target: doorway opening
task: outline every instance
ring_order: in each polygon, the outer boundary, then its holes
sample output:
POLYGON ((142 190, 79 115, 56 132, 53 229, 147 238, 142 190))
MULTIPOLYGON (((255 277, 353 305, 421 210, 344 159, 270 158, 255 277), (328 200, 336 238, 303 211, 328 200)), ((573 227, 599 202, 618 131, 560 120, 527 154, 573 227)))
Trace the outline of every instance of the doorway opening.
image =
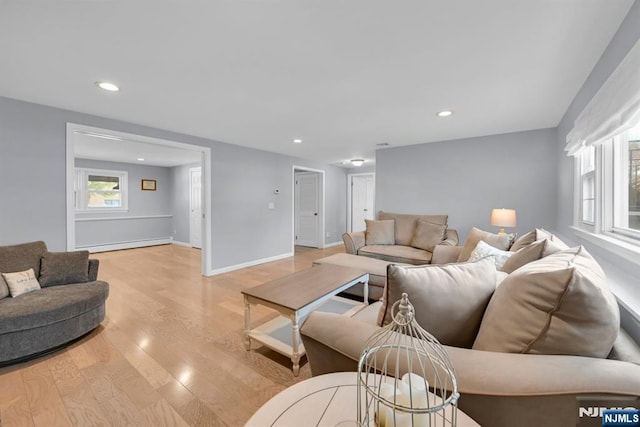
POLYGON ((348 183, 347 194, 347 232, 355 232, 365 230, 366 225, 365 220, 371 220, 375 219, 375 173, 361 173, 359 174, 349 174, 347 179, 348 183))
POLYGON ((319 248, 323 248, 325 243, 324 239, 325 235, 325 171, 298 166, 294 166, 292 183, 293 207, 293 250, 295 253, 295 246, 301 246, 319 248))
MULTIPOLYGON (((179 244, 172 236, 176 232, 168 228, 176 228, 172 212, 147 214, 143 209, 138 214, 130 203, 128 209, 114 215, 94 210, 78 211, 77 206, 77 197, 76 160, 116 163, 129 167, 141 169, 142 164, 161 168, 185 169, 185 186, 190 172, 189 166, 200 166, 200 223, 201 271, 202 275, 210 275, 213 271, 211 226, 210 221, 205 219, 211 218, 211 149, 207 147, 71 123, 67 123, 66 141, 67 237, 67 250, 72 251, 81 246, 93 251, 125 249, 131 247, 140 247, 173 242, 179 244), (105 244, 95 244, 86 241, 78 244, 78 223, 82 226, 82 230, 92 230, 94 236, 108 236, 104 240, 105 244), (162 227, 162 239, 145 239, 141 234, 144 229, 155 229, 162 227), (132 157, 136 150, 143 150, 147 155, 132 157), (109 228, 123 234, 116 236, 107 232, 109 228), (125 234, 126 230, 130 230, 131 239, 125 234), (183 163, 176 164, 179 158, 183 163)), ((153 176, 134 177, 130 172, 130 197, 134 192, 141 198, 138 206, 155 204, 166 206, 158 211, 170 210, 170 202, 165 199, 167 190, 173 184, 166 181, 159 186, 153 176)), ((185 210, 189 207, 189 198, 185 197, 185 210)), ((185 211, 184 222, 190 221, 185 211)), ((185 193, 190 189, 185 187, 185 193)))

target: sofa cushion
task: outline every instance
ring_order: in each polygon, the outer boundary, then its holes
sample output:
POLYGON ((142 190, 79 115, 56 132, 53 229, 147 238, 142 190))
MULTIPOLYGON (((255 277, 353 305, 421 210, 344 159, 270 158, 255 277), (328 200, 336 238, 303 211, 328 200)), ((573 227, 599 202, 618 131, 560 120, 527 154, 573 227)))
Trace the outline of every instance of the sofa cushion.
POLYGON ((9 273, 1 273, 1 274, 7 285, 10 291, 11 296, 14 298, 27 293, 32 292, 41 288, 35 276, 34 270, 31 268, 25 271, 9 273))
POLYGON ((490 257, 475 262, 458 264, 414 266, 409 267, 390 265, 387 272, 387 285, 385 289, 384 301, 379 318, 384 326, 392 321, 392 305, 400 299, 403 293, 407 293, 415 311, 415 319, 422 327, 433 335, 443 344, 461 347, 471 347, 475 338, 486 307, 495 288, 497 277, 494 261, 490 257))
POLYGON ((535 242, 547 239, 554 242, 558 246, 562 249, 568 249, 568 246, 563 242, 556 236, 549 232, 543 229, 536 228, 522 236, 517 238, 514 242, 510 249, 511 252, 516 252, 525 247, 535 242))
POLYGON ((41 261, 41 270, 39 280, 41 287, 45 287, 66 284, 83 283, 88 280, 88 262, 89 251, 77 251, 75 252, 47 252, 43 257, 41 261))
POLYGON ((108 283, 100 281, 56 286, 46 288, 23 295, 17 299, 8 298, 0 301, 0 334, 9 333, 50 325, 60 321, 76 317, 95 308, 104 302, 108 295, 108 283))
POLYGON ((395 222, 392 220, 381 220, 377 221, 373 220, 365 220, 366 225, 365 238, 365 245, 391 245, 395 244, 394 232, 395 222))
POLYGON ((504 264, 514 253, 508 251, 504 251, 496 248, 488 244, 481 240, 478 243, 475 248, 472 252, 468 260, 470 262, 474 262, 480 259, 491 256, 493 258, 495 265, 498 270, 501 270, 504 264))
POLYGON ((529 244, 530 245, 522 247, 516 252, 512 252, 512 256, 504 263, 500 270, 509 274, 522 266, 562 250, 562 248, 551 241, 546 239, 529 244))
POLYGON ((432 253, 424 250, 408 246, 390 245, 373 245, 369 246, 364 246, 358 250, 358 255, 361 255, 386 261, 396 263, 416 264, 418 265, 430 263, 432 253))
MULTIPOLYGON (((28 270, 32 268, 36 277, 39 277, 40 267, 40 260, 47 250, 45 243, 41 241, 8 246, 0 246, 0 273, 4 273, 24 271, 28 270)), ((2 294, 9 290, 1 274, 0 275, 0 299, 2 298, 2 294)))
POLYGON ((516 237, 516 233, 508 234, 495 234, 481 230, 475 227, 473 227, 467 236, 465 243, 460 253, 457 262, 464 262, 468 260, 472 252, 481 240, 498 249, 508 251, 516 237))
POLYGON ((428 251, 433 252, 435 246, 442 242, 445 238, 447 226, 443 224, 432 223, 423 219, 418 219, 416 222, 415 231, 410 246, 428 251))
POLYGON ((496 290, 487 308, 473 349, 501 352, 549 354, 560 354, 606 358, 617 336, 620 322, 618 307, 614 296, 607 285, 604 273, 598 264, 584 248, 580 246, 555 253, 521 267, 508 276, 496 290))
POLYGON ((448 215, 421 215, 401 214, 391 213, 380 211, 378 215, 378 220, 395 220, 395 244, 406 246, 410 246, 414 235, 417 219, 423 219, 435 224, 447 225, 448 215))

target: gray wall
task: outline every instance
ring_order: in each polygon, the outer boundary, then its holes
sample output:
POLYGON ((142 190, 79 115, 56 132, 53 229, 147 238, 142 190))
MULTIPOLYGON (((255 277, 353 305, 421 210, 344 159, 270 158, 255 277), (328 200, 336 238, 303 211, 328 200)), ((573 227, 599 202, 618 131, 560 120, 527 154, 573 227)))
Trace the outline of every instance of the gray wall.
POLYGON ((457 229, 462 243, 473 225, 489 231, 498 229, 490 225, 490 215, 493 208, 512 208, 517 210, 517 232, 524 233, 535 227, 551 228, 555 223, 555 215, 557 170, 556 151, 556 134, 554 128, 401 147, 378 150, 376 154, 376 210, 403 213, 428 214, 449 214, 449 227, 457 229))
POLYGON ((640 2, 636 1, 631 8, 627 16, 581 89, 571 104, 560 123, 557 130, 556 155, 558 159, 558 180, 557 217, 556 230, 563 238, 573 243, 584 245, 599 261, 606 273, 609 280, 620 292, 635 296, 635 301, 623 301, 632 306, 629 311, 624 306, 621 314, 623 326, 640 342, 640 299, 637 295, 640 273, 640 266, 606 250, 583 239, 570 228, 573 220, 573 178, 574 168, 572 157, 567 157, 564 149, 567 134, 571 129, 576 118, 630 50, 640 38, 640 2))
POLYGON ((292 173, 294 165, 326 170, 326 231, 330 233, 327 243, 340 241, 340 234, 346 230, 346 169, 167 131, 99 117, 0 97, 0 181, 13 184, 0 188, 0 200, 12 207, 2 209, 0 221, 0 245, 43 239, 52 250, 64 250, 66 246, 66 204, 65 199, 66 123, 69 122, 202 146, 211 147, 212 176, 211 183, 212 212, 211 223, 213 244, 212 251, 213 268, 217 269, 281 255, 291 252, 293 224, 292 211, 292 173), (275 201, 276 209, 268 210, 268 201, 275 201), (280 187, 280 196, 273 195, 273 188, 280 187))
POLYGON ((82 159, 75 159, 75 167, 122 171, 128 172, 128 212, 104 213, 85 212, 76 214, 76 247, 82 247, 104 245, 147 240, 166 239, 171 236, 172 219, 170 170, 169 168, 125 163, 119 163, 82 159), (157 183, 157 191, 141 191, 141 179, 155 179, 157 183), (169 216, 165 218, 139 218, 158 215, 169 216), (93 218, 95 221, 86 221, 93 218))

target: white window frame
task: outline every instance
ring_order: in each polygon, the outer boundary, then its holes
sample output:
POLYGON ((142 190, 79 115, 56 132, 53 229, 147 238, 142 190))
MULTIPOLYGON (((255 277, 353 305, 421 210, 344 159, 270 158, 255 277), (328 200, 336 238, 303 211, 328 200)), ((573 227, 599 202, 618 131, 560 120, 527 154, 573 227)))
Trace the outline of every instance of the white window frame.
POLYGON ((81 213, 96 212, 100 213, 113 212, 128 212, 128 172, 124 171, 109 170, 86 168, 75 168, 75 183, 74 187, 75 195, 75 208, 76 212, 81 213), (120 183, 121 206, 113 207, 89 207, 87 202, 88 186, 88 179, 89 175, 98 175, 118 178, 120 183))

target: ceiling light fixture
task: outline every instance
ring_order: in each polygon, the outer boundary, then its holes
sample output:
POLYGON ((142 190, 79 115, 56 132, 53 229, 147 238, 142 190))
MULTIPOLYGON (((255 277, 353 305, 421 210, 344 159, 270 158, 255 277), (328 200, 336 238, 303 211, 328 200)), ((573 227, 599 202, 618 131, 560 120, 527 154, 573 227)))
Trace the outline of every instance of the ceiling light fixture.
POLYGON ((104 90, 110 91, 112 92, 116 92, 120 90, 118 86, 115 83, 97 81, 96 80, 95 85, 98 87, 104 90))
POLYGON ((146 160, 143 158, 137 158, 138 161, 143 162, 146 160))
POLYGON ((353 166, 358 167, 363 165, 365 161, 364 159, 353 159, 350 161, 353 166))
POLYGON ((301 139, 293 139, 293 143, 299 144, 303 142, 302 141, 301 139))
POLYGON ((448 117, 452 115, 453 115, 454 112, 451 110, 445 110, 438 112, 436 115, 439 117, 448 117))

